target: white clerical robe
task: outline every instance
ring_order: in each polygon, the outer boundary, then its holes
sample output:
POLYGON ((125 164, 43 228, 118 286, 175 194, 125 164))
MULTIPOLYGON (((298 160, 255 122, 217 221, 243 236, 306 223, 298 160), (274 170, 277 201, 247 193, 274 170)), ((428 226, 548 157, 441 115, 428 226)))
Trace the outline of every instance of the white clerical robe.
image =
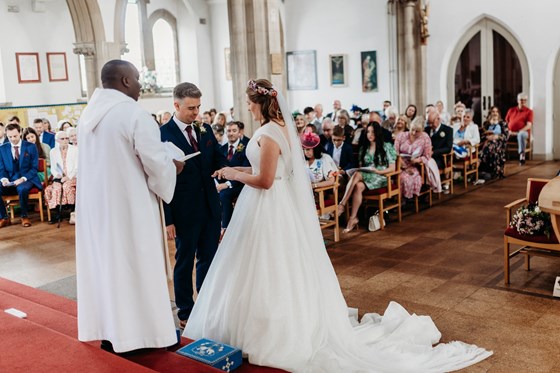
POLYGON ((162 347, 174 344, 177 340, 166 279, 162 229, 157 195, 167 202, 172 200, 176 179, 175 166, 160 140, 159 128, 153 118, 132 99, 119 91, 111 89, 96 89, 79 121, 78 130, 80 140, 78 164, 76 212, 76 241, 78 320, 78 337, 80 341, 109 340, 117 353, 141 348, 162 347))

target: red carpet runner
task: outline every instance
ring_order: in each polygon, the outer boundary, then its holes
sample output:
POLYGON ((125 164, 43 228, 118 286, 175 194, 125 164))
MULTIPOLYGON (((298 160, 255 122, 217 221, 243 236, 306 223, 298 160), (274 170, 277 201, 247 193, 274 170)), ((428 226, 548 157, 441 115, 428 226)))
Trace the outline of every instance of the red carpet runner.
MULTIPOLYGON (((0 372, 120 372, 193 372, 200 373, 220 371, 179 355, 172 351, 166 351, 162 349, 124 358, 104 351, 99 348, 99 342, 85 343, 77 341, 77 307, 74 301, 17 283, 0 278, 0 372), (7 308, 15 308, 28 314, 27 319, 20 319, 4 312, 7 308)), ((236 372, 243 373, 254 373, 259 372, 274 373, 283 371, 276 369, 256 366, 245 362, 236 372)), ((181 346, 188 344, 190 340, 182 338, 181 346)))

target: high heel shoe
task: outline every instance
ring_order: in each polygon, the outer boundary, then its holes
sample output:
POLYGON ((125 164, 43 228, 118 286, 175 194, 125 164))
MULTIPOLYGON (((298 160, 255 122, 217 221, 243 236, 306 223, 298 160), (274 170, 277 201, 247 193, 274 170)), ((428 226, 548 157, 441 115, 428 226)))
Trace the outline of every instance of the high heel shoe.
POLYGON ((347 226, 343 231, 342 233, 348 233, 354 229, 354 228, 358 229, 360 227, 358 226, 359 220, 356 218, 350 218, 348 222, 347 226))
POLYGON ((345 209, 345 205, 343 204, 338 204, 336 214, 337 212, 337 216, 341 216, 343 214, 345 209))

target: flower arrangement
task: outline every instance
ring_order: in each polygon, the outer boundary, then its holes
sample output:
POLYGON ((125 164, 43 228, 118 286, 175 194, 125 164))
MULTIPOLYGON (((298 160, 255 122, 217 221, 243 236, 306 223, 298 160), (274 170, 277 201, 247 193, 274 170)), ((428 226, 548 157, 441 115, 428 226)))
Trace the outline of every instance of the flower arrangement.
POLYGON ((202 123, 198 121, 194 121, 192 124, 197 126, 199 128, 201 135, 203 135, 207 133, 207 131, 203 123, 202 123))
POLYGON ((550 238, 551 228, 552 230, 550 215, 540 210, 538 204, 534 203, 530 203, 529 205, 520 207, 515 213, 509 226, 516 229, 518 233, 525 235, 536 235, 543 234, 550 238))
POLYGON ((149 70, 145 65, 140 73, 141 93, 155 93, 160 88, 157 83, 157 73, 153 70, 149 70))

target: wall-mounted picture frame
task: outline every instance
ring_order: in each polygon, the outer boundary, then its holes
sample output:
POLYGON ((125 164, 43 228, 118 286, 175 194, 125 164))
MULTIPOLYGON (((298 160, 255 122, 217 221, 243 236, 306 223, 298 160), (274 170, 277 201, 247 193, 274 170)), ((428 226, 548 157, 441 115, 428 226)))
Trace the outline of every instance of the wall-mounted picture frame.
POLYGON ((47 62, 49 78, 49 82, 65 81, 69 81, 66 56, 66 52, 47 52, 47 62))
POLYGON ((229 47, 228 47, 224 49, 225 66, 225 70, 226 80, 230 81, 232 80, 231 69, 231 52, 229 47))
POLYGON ((347 60, 347 56, 344 54, 335 54, 329 55, 330 75, 330 85, 334 87, 343 87, 347 86, 347 76, 346 72, 347 60))
POLYGON ((361 52, 361 60, 362 82, 362 92, 378 92, 377 69, 377 60, 376 51, 367 51, 365 52, 361 52))
POLYGON ((37 83, 41 82, 40 70, 39 61, 39 53, 16 53, 16 62, 18 78, 18 83, 37 83))
POLYGON ((288 90, 316 90, 317 88, 316 50, 310 50, 308 51, 297 51, 287 52, 286 56, 288 80, 288 90))

